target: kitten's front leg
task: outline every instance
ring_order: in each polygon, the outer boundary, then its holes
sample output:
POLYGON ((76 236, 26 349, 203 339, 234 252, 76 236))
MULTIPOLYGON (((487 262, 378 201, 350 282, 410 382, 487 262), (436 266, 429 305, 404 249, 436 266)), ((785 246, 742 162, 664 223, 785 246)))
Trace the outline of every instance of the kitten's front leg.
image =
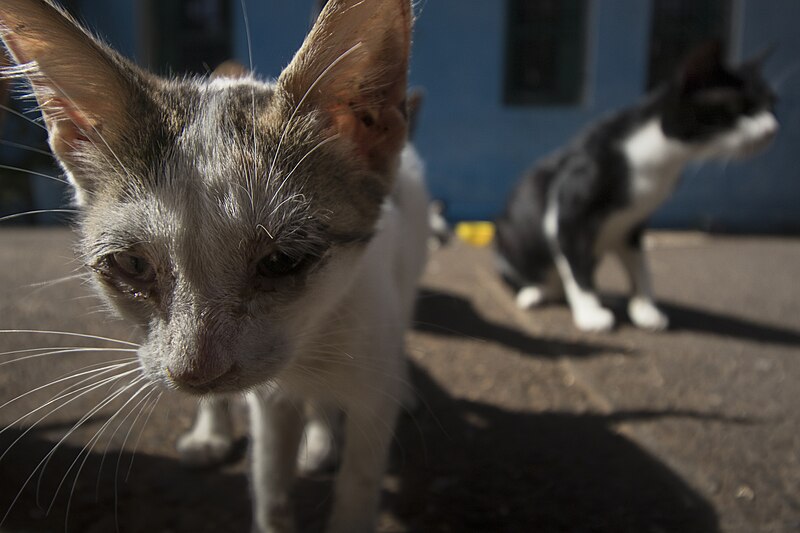
POLYGON ((630 243, 616 252, 629 277, 634 293, 628 304, 628 311, 631 321, 638 327, 654 331, 661 331, 667 329, 669 322, 668 318, 657 306, 654 300, 651 279, 644 254, 639 243, 630 243))
POLYGON ((254 511, 253 526, 253 533, 289 533, 294 531, 294 520, 290 495, 295 478, 298 447, 303 429, 302 405, 294 403, 291 399, 276 393, 265 391, 255 391, 248 395, 251 424, 251 474, 250 478, 254 511))
POLYGON ((208 466, 220 463, 227 458, 231 450, 233 439, 228 400, 222 397, 210 397, 201 401, 198 408, 198 412, 191 430, 185 434, 178 440, 177 449, 180 458, 183 463, 193 466, 208 466))
POLYGON ((345 440, 342 463, 336 482, 335 501, 327 533, 373 533, 375 529, 380 500, 381 486, 399 407, 399 396, 393 395, 391 388, 376 383, 376 388, 386 394, 380 398, 364 398, 357 408, 348 410, 345 428, 345 440))

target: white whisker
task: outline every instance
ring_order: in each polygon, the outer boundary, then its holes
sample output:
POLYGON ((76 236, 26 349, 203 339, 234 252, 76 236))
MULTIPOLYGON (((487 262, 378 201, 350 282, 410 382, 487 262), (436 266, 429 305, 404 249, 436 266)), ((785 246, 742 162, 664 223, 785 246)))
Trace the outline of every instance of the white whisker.
POLYGON ((0 217, 0 222, 14 219, 38 214, 53 213, 68 213, 72 214, 80 212, 78 210, 70 209, 42 209, 40 210, 35 210, 8 215, 0 217))
POLYGON ((0 108, 14 115, 23 119, 37 127, 47 131, 46 126, 22 113, 19 112, 7 106, 0 104, 0 108))
POLYGON ((160 400, 163 395, 163 390, 155 399, 141 427, 140 431, 134 444, 133 449, 131 455, 131 461, 129 464, 125 478, 126 483, 129 478, 132 469, 135 456, 140 441, 146 427, 160 400))
POLYGON ((105 337, 87 334, 49 330, 12 329, 7 330, 0 330, 0 334, 6 333, 17 334, 32 334, 55 335, 59 335, 83 338, 92 339, 116 343, 131 346, 138 348, 141 346, 138 344, 126 341, 105 337))
MULTIPOLYGON (((0 405, 0 410, 13 403, 23 398, 60 383, 88 375, 93 375, 92 377, 106 373, 138 362, 134 360, 130 362, 118 364, 109 364, 100 368, 93 369, 75 374, 71 374, 43 385, 37 387, 15 397, 0 405)), ((12 426, 33 413, 29 413, 8 426, 12 426)), ((83 380, 77 384, 72 386, 79 385, 87 380, 83 380)))
POLYGON ((61 349, 40 354, 35 354, 21 357, 0 363, 0 367, 18 362, 47 356, 71 353, 94 352, 131 352, 135 353, 136 349, 119 349, 97 348, 70 348, 66 349, 61 349))
MULTIPOLYGON (((18 143, 12 141, 4 140, 0 139, 0 144, 12 147, 18 149, 41 154, 43 155, 50 156, 52 155, 50 151, 40 149, 30 146, 18 143)), ((37 127, 42 125, 37 123, 37 127)))
POLYGON ((31 170, 21 168, 8 165, 0 164, 0 169, 4 169, 24 173, 29 174, 35 176, 42 177, 51 180, 65 184, 69 183, 65 179, 42 173, 31 170))

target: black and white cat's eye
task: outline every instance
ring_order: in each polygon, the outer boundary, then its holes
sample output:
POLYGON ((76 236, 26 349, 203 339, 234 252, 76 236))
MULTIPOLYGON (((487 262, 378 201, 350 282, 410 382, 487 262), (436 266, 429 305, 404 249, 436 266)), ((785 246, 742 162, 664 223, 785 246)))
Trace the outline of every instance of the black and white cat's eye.
POLYGON ((261 258, 257 264, 256 271, 259 276, 267 278, 276 278, 298 273, 307 265, 307 256, 294 256, 281 251, 275 251, 261 258))
POLYGON ((156 280, 156 271, 152 264, 144 257, 141 255, 129 252, 118 252, 106 256, 105 261, 107 268, 106 274, 111 276, 127 284, 137 288, 141 288, 153 284, 156 280))

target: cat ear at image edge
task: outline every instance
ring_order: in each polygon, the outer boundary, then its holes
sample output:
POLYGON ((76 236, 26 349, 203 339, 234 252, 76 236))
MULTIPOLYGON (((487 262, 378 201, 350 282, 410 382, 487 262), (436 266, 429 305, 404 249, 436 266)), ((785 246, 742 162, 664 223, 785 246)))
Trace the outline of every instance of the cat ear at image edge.
POLYGON ((2 70, 5 78, 23 79, 29 83, 41 110, 50 134, 50 143, 55 154, 68 164, 78 146, 86 143, 109 142, 123 131, 127 119, 124 104, 129 88, 111 51, 84 30, 64 10, 45 0, 0 0, 0 35, 15 65, 2 70))

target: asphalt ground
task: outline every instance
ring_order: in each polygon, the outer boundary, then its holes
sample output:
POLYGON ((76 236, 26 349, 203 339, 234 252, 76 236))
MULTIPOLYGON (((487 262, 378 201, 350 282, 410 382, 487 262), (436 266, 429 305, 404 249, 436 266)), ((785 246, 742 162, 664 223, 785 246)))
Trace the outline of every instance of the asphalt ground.
MULTIPOLYGON (((563 304, 525 313, 515 308, 512 297, 494 275, 490 251, 457 243, 434 253, 422 284, 415 327, 407 339, 419 404, 417 411, 401 416, 384 485, 380 532, 480 532, 739 533, 800 531, 800 281, 800 239, 712 237, 699 234, 655 234, 649 239, 656 290, 672 320, 672 329, 660 335, 636 330, 624 318, 623 278, 613 262, 602 267, 599 282, 622 324, 609 335, 577 333, 563 304)), ((193 399, 165 395, 149 416, 149 397, 128 417, 117 415, 93 446, 93 438, 121 406, 120 400, 89 416, 80 429, 70 432, 113 388, 69 402, 59 401, 24 418, 70 384, 59 382, 0 407, 0 514, 5 514, 2 532, 249 532, 249 496, 245 475, 247 446, 243 407, 236 409, 240 437, 233 456, 221 467, 196 470, 181 467, 174 450, 175 440, 192 422, 193 399)), ((135 340, 129 326, 111 319, 79 279, 57 281, 81 271, 71 251, 73 235, 66 229, 8 229, 0 231, 0 329, 63 331, 135 340)), ((66 352, 0 365, 0 405, 73 372, 129 355, 121 352, 66 352)), ((320 531, 330 504, 331 473, 299 479, 296 495, 300 531, 320 531)), ((113 346, 84 338, 37 333, 2 333, 0 353, 44 347, 113 346)), ((21 352, 0 356, 0 364, 40 353, 21 352)))

